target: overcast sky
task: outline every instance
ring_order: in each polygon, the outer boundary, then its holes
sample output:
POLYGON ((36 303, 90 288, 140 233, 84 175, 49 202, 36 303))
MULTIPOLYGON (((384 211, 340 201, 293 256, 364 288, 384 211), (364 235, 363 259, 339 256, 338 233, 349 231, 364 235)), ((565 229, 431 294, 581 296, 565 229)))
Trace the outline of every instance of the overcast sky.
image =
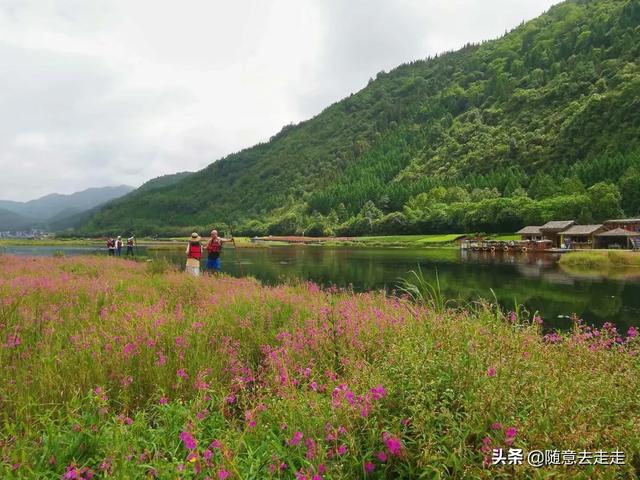
POLYGON ((53 192, 70 193, 90 187, 125 184, 136 186, 151 178, 176 171, 197 170, 227 154, 268 139, 284 125, 312 117, 328 105, 364 87, 370 77, 399 64, 496 36, 548 9, 556 0, 180 0, 0 0, 0 199, 27 200, 53 192))

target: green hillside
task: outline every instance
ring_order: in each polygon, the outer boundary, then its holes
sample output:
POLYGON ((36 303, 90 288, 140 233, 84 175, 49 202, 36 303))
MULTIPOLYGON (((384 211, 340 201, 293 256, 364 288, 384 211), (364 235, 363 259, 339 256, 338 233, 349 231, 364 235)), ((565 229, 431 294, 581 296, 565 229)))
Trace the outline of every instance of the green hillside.
POLYGON ((170 174, 157 177, 146 182, 137 189, 140 191, 145 191, 168 186, 173 185, 176 183, 192 174, 193 172, 186 172, 179 172, 174 174, 170 174))
POLYGON ((26 229, 34 226, 38 226, 37 221, 32 218, 24 216, 3 208, 0 208, 0 232, 5 231, 13 231, 26 229))
POLYGON ((232 224, 236 233, 308 234, 433 233, 452 231, 506 231, 553 218, 574 218, 585 223, 619 215, 640 214, 640 0, 570 0, 494 41, 401 66, 388 73, 380 72, 364 89, 331 106, 311 120, 285 127, 268 142, 230 155, 173 184, 151 190, 135 192, 102 208, 81 229, 86 233, 104 233, 134 225, 137 233, 179 233, 220 223, 232 224))

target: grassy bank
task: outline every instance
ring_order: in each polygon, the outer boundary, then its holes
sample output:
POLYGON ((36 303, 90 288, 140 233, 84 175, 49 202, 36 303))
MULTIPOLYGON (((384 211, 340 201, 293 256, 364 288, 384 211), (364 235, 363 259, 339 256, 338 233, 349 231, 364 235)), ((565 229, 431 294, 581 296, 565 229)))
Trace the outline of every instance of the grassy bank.
MULTIPOLYGON (((327 240, 319 241, 317 245, 333 247, 339 246, 352 247, 362 247, 415 248, 441 248, 445 247, 458 248, 456 241, 464 237, 474 237, 479 234, 457 234, 410 235, 372 236, 354 237, 350 240, 327 240)), ((0 247, 5 246, 102 246, 104 243, 103 239, 70 239, 45 239, 41 240, 19 239, 0 239, 0 247)), ((141 238, 137 239, 138 245, 151 250, 182 250, 188 238, 175 238, 161 239, 141 238)), ((252 242, 250 237, 235 237, 237 248, 258 248, 262 247, 290 245, 290 243, 279 241, 268 241, 252 242)), ((519 236, 511 234, 488 235, 484 238, 503 241, 518 240, 519 236)), ((205 236, 202 241, 207 241, 205 236)))
POLYGON ((636 252, 620 251, 611 250, 607 251, 583 251, 571 252, 563 255, 560 259, 559 264, 564 267, 576 269, 581 269, 606 270, 612 268, 617 268, 640 267, 640 253, 636 252))
POLYGON ((541 336, 538 322, 513 314, 499 315, 490 306, 447 311, 435 297, 431 306, 373 293, 324 292, 312 284, 266 288, 249 279, 194 278, 153 266, 104 258, 19 258, 0 255, 0 422, 0 478, 89 478, 93 472, 107 478, 281 478, 334 479, 373 478, 488 478, 521 476, 565 478, 633 478, 640 470, 640 378, 639 341, 632 329, 628 339, 609 326, 598 333, 580 328, 569 334, 541 336), (626 453, 626 466, 558 466, 542 468, 487 465, 492 447, 597 451, 618 448, 626 453))
POLYGON ((8 239, 0 239, 0 247, 17 246, 70 246, 68 247, 77 246, 101 246, 106 243, 101 239, 82 239, 78 238, 74 239, 69 238, 61 239, 52 238, 44 239, 8 239))

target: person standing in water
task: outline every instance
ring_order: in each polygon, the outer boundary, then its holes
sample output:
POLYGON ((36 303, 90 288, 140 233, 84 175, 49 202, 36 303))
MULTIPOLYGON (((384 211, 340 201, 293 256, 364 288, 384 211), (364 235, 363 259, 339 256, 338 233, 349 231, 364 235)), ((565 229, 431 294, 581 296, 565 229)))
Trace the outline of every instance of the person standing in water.
POLYGON ((200 244, 201 238, 197 232, 193 232, 187 246, 186 251, 187 258, 185 270, 187 273, 192 275, 196 277, 200 276, 200 261, 202 257, 202 245, 200 244))
POLYGON ((221 271, 221 267, 220 256, 223 243, 232 242, 234 238, 229 238, 229 239, 218 236, 218 231, 214 229, 211 232, 211 236, 207 244, 207 261, 205 267, 207 273, 216 273, 221 271))

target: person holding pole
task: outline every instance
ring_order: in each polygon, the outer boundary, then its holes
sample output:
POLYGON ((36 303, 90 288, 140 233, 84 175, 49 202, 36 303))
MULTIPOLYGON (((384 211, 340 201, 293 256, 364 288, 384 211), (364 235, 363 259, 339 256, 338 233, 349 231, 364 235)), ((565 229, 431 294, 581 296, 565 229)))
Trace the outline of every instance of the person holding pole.
POLYGON ((220 257, 223 243, 230 242, 234 242, 233 238, 225 238, 218 236, 218 231, 214 229, 211 232, 211 236, 207 244, 207 261, 205 267, 207 273, 215 273, 220 272, 221 268, 220 257))

